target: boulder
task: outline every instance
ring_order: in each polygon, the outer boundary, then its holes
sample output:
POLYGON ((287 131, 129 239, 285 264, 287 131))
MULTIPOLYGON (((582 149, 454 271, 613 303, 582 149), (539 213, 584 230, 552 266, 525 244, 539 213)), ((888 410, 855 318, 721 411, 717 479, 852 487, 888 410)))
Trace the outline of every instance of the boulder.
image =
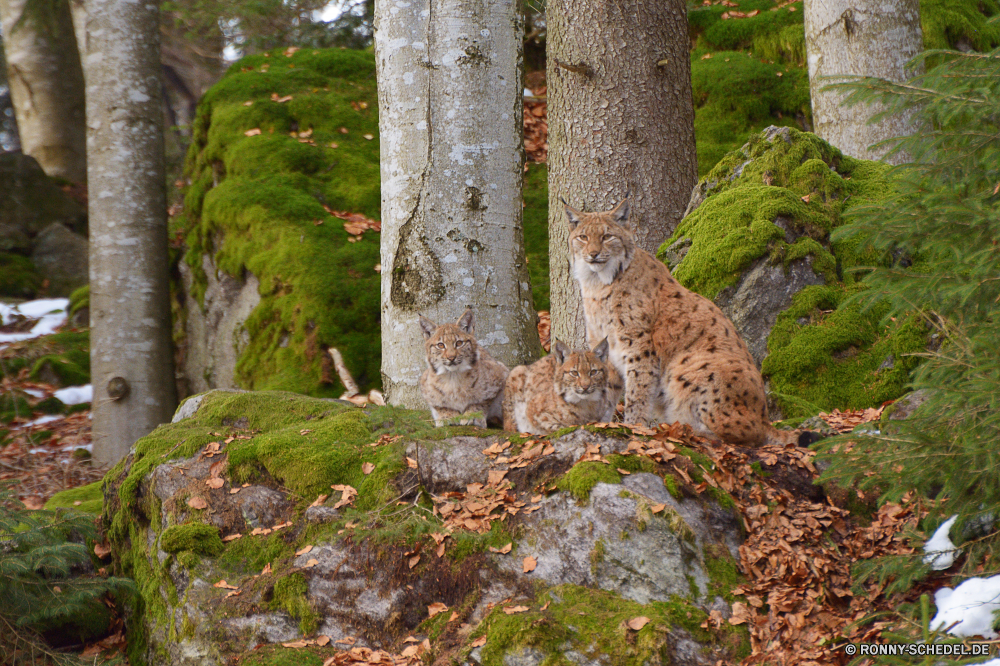
POLYGON ((850 158, 814 135, 786 127, 770 127, 755 135, 740 149, 730 152, 694 187, 685 217, 657 253, 683 285, 713 300, 733 322, 769 383, 771 418, 811 416, 819 410, 864 408, 901 396, 917 359, 907 355, 923 347, 925 336, 910 322, 883 323, 877 309, 862 310, 849 298, 862 289, 850 269, 879 259, 859 254, 857 241, 831 241, 831 233, 842 225, 847 204, 879 201, 889 193, 888 165, 850 158))
MULTIPOLYGON (((729 611, 734 568, 742 537, 741 519, 723 495, 700 494, 664 466, 627 452, 637 436, 626 431, 577 428, 534 440, 468 426, 433 429, 428 414, 387 407, 358 408, 341 402, 278 392, 212 391, 185 401, 173 422, 138 441, 130 453, 104 480, 104 520, 117 570, 135 578, 144 600, 128 619, 131 664, 194 665, 222 664, 290 644, 325 658, 347 649, 483 664, 536 663, 557 658, 578 664, 615 665, 627 653, 639 663, 704 664, 735 660, 748 652, 747 630, 727 624, 712 630, 701 627, 711 610, 729 611), (652 621, 637 634, 622 624, 641 615, 652 621)), ((671 462, 682 469, 691 462, 680 455, 671 462)))
POLYGON ((76 289, 89 284, 89 246, 87 238, 71 231, 63 223, 53 222, 46 227, 35 237, 31 257, 39 272, 49 280, 48 294, 69 296, 76 289))

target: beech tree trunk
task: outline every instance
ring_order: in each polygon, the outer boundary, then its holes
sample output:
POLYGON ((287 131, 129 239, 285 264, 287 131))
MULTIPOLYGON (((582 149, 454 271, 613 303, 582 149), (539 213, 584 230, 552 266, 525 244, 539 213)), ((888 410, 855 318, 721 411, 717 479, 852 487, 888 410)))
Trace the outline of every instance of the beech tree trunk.
POLYGON ((697 179, 688 30, 685 0, 646 2, 639 0, 549 0, 546 6, 547 38, 549 221, 552 336, 578 348, 585 344, 583 316, 578 286, 569 271, 568 228, 562 200, 581 210, 607 210, 631 192, 630 226, 641 248, 653 253, 679 223, 697 179))
POLYGON ((55 12, 50 26, 31 13, 20 20, 30 0, 0 0, 0 23, 3 31, 8 81, 23 152, 35 158, 47 174, 78 182, 86 181, 86 151, 84 85, 81 64, 68 4, 58 1, 45 10, 55 12))
POLYGON ((94 459, 108 465, 125 456, 134 441, 170 419, 176 404, 168 284, 168 267, 159 40, 158 3, 135 3, 128 0, 87 0, 87 101, 90 255, 91 373, 94 390, 93 411, 94 459))
MULTIPOLYGON (((873 124, 867 121, 881 109, 879 105, 840 106, 846 94, 822 89, 838 80, 819 78, 852 75, 876 77, 900 83, 909 77, 904 65, 923 50, 918 0, 806 0, 804 10, 807 54, 814 132, 849 156, 873 160, 883 159, 887 148, 869 149, 872 145, 887 139, 910 134, 914 131, 909 114, 896 114, 873 124)), ((886 161, 898 163, 908 160, 906 155, 898 154, 886 161)))
POLYGON ((382 206, 381 258, 382 268, 381 316, 384 388, 391 403, 411 407, 424 407, 417 382, 425 367, 425 353, 417 315, 425 315, 436 323, 455 322, 467 306, 474 310, 477 340, 496 358, 510 367, 536 359, 541 353, 523 246, 522 205, 523 150, 522 15, 517 0, 412 0, 408 2, 378 2, 375 10, 375 36, 380 112, 382 206))

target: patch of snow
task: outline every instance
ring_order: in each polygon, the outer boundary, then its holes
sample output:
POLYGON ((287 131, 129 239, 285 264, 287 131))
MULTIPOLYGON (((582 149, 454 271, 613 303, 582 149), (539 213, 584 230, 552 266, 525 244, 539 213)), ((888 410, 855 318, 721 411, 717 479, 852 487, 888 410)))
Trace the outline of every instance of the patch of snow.
POLYGON ((93 393, 92 385, 88 385, 69 387, 58 390, 53 395, 66 405, 76 405, 91 402, 93 393))
POLYGON ((923 559, 924 563, 930 565, 933 570, 945 570, 952 566, 958 551, 954 543, 950 540, 949 533, 958 516, 954 515, 942 523, 929 540, 925 544, 924 549, 926 554, 923 559))
POLYGON ((14 305, 0 303, 0 321, 5 325, 11 322, 18 315, 38 320, 30 332, 0 334, 0 343, 10 343, 51 334, 66 322, 69 302, 67 298, 55 298, 30 301, 14 305))
POLYGON ((534 94, 530 89, 526 88, 525 87, 523 93, 524 97, 530 97, 534 96, 534 94))
POLYGON ((36 389, 25 388, 27 389, 23 389, 25 393, 32 396, 36 398, 43 398, 46 392, 36 389))
POLYGON ((940 630, 955 625, 947 632, 955 636, 963 637, 982 636, 988 639, 997 638, 997 633, 993 631, 994 613, 1000 610, 1000 575, 987 578, 972 578, 965 581, 954 589, 945 587, 935 591, 935 602, 938 612, 930 623, 930 630, 940 630))
POLYGON ((45 415, 38 418, 28 422, 21 427, 27 427, 32 426, 39 425, 62 419, 63 417, 60 415, 45 415))

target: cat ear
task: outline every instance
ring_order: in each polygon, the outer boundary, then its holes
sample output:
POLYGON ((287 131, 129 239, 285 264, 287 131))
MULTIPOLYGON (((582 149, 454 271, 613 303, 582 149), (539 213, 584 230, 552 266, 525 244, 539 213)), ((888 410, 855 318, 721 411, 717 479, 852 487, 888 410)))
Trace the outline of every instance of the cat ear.
POLYGON ((560 201, 564 204, 570 230, 575 229, 577 225, 581 222, 583 213, 573 208, 560 196, 560 201))
POLYGON ((458 319, 457 324, 460 329, 467 333, 472 334, 474 333, 474 315, 471 309, 466 309, 462 316, 458 319))
POLYGON ((626 193, 626 197, 610 211, 610 215, 617 224, 623 225, 629 220, 630 207, 629 203, 630 191, 626 193))
POLYGON ((554 340, 551 348, 558 365, 562 365, 570 354, 571 351, 565 344, 558 340, 554 340))
POLYGON ((436 329, 437 325, 435 323, 421 315, 419 317, 419 323, 423 333, 425 339, 429 339, 436 329))
POLYGON ((593 352, 602 363, 607 363, 609 355, 609 344, 606 336, 593 350, 593 352))

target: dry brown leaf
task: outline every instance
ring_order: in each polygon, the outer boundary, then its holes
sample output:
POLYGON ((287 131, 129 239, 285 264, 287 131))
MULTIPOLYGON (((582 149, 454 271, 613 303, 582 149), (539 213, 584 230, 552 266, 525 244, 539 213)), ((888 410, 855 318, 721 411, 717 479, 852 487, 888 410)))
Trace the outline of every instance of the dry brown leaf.
POLYGON ((336 509, 352 503, 354 498, 359 492, 351 486, 342 484, 335 484, 330 486, 334 490, 341 491, 342 495, 340 500, 334 504, 333 508, 336 509))
POLYGON ((282 643, 282 647, 296 649, 303 648, 309 645, 310 642, 303 640, 298 640, 290 642, 282 643))
POLYGON ((187 501, 187 505, 192 508, 198 510, 202 510, 207 508, 208 504, 206 500, 199 496, 193 496, 187 501))
POLYGON ((507 470, 490 470, 488 474, 488 485, 495 486, 499 484, 507 474, 507 470))
POLYGON ((216 489, 222 488, 225 482, 222 478, 214 477, 206 480, 206 485, 211 488, 216 489))
POLYGON ((319 563, 317 559, 313 558, 310 558, 303 566, 303 568, 310 568, 315 567, 319 563))
POLYGON ((428 608, 428 618, 432 618, 437 615, 447 610, 448 610, 448 606, 441 602, 436 602, 429 605, 428 608))
POLYGON ((408 565, 411 570, 419 563, 421 555, 417 554, 409 558, 408 565))
POLYGON ((363 474, 368 475, 375 470, 375 466, 372 462, 366 462, 362 464, 362 470, 363 474))
POLYGON ((313 545, 307 545, 297 551, 295 551, 295 556, 300 556, 308 553, 313 549, 313 545))
POLYGON ((507 606, 503 608, 504 613, 509 615, 518 613, 522 613, 528 611, 529 609, 527 606, 520 605, 516 606, 507 606))
POLYGON ((229 584, 223 579, 213 584, 213 587, 222 589, 235 590, 239 587, 229 584))
POLYGON ((660 503, 651 506, 650 508, 651 512, 655 514, 661 512, 666 508, 666 504, 660 503))
POLYGON ((506 554, 510 552, 512 548, 512 542, 500 548, 489 547, 490 551, 495 553, 506 554))
POLYGON ((250 137, 259 135, 263 132, 258 128, 253 128, 255 129, 248 130, 244 132, 245 136, 250 137))
POLYGON ((328 498, 328 494, 321 494, 308 506, 313 507, 322 505, 326 500, 328 498))
POLYGON ((637 631, 641 630, 644 626, 650 622, 650 618, 643 616, 638 616, 628 621, 628 627, 633 630, 637 631))
POLYGON ((412 469, 417 469, 418 465, 417 461, 412 458, 408 457, 406 459, 407 466, 412 469))
POLYGON ((270 563, 267 563, 265 567, 263 569, 260 575, 265 575, 271 573, 272 569, 270 563))
POLYGON ((535 570, 537 563, 536 558, 529 556, 524 558, 523 563, 523 573, 529 573, 535 570))
POLYGON ((481 647, 486 644, 487 640, 487 636, 481 636, 470 643, 471 647, 481 647))
POLYGON ((316 638, 316 646, 325 646, 330 643, 331 640, 329 636, 325 635, 321 635, 316 638))
POLYGON ((224 542, 229 542, 238 539, 242 537, 242 533, 234 533, 222 538, 223 543, 224 542))
POLYGON ((100 559, 104 559, 111 554, 111 548, 103 543, 94 543, 94 552, 96 556, 100 559))
POLYGON ((240 487, 235 487, 237 488, 231 488, 229 492, 230 495, 239 493, 241 489, 240 487))

